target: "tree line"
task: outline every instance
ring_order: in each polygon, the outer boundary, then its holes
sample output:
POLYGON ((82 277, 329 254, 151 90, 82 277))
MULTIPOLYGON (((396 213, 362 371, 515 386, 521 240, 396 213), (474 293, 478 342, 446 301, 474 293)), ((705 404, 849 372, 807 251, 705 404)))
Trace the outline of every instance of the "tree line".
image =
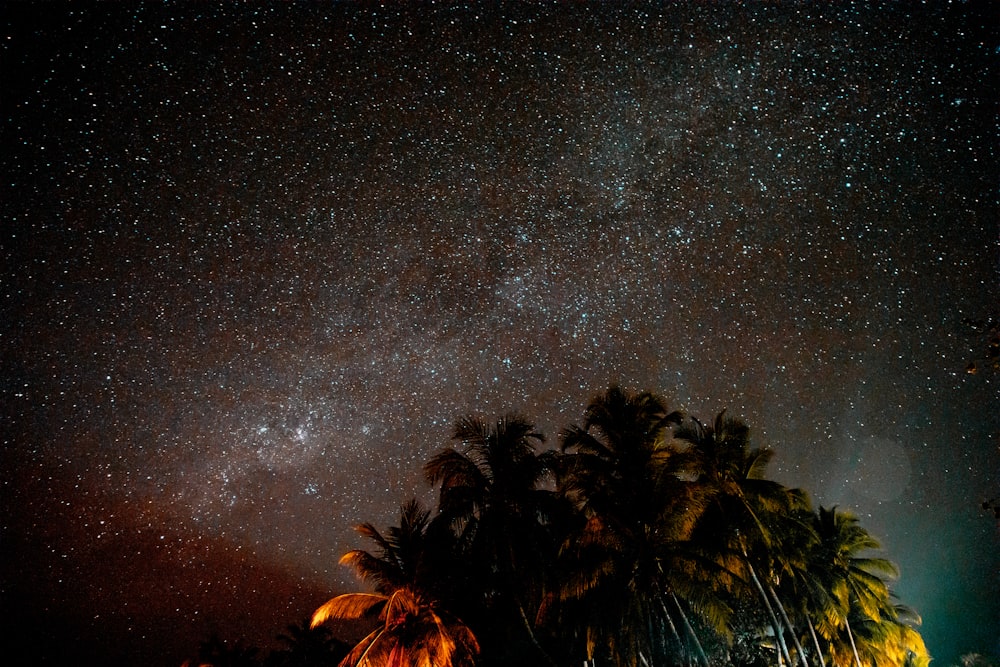
POLYGON ((545 439, 526 418, 510 414, 491 423, 471 417, 457 421, 452 444, 428 460, 423 473, 437 491, 437 507, 432 511, 413 499, 402 504, 398 524, 382 531, 367 522, 356 529, 374 546, 345 553, 340 562, 352 567, 372 591, 339 595, 318 608, 310 622, 318 632, 329 619, 359 622, 371 631, 342 657, 342 667, 452 667, 510 665, 525 667, 799 666, 836 667, 926 666, 931 661, 918 630, 919 616, 898 602, 889 586, 898 575, 896 565, 879 555, 879 544, 849 511, 813 506, 807 493, 766 478, 773 450, 752 446, 748 426, 722 412, 710 424, 669 408, 661 396, 611 387, 588 404, 582 423, 562 430, 557 449, 541 449, 545 439))

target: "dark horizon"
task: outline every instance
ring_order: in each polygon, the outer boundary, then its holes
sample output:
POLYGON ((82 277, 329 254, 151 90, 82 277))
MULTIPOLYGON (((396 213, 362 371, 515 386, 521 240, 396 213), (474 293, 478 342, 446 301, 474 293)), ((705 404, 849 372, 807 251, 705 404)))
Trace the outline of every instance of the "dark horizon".
POLYGON ((376 7, 365 4, 199 5, 7 4, 0 65, 3 151, 2 401, 4 419, 0 604, 18 613, 6 625, 6 646, 31 648, 44 665, 76 653, 112 664, 176 665, 211 633, 264 646, 332 595, 359 586, 337 558, 361 543, 350 527, 364 521, 387 527, 406 497, 432 497, 419 469, 463 415, 525 414, 555 445, 560 427, 579 422, 589 398, 611 383, 664 394, 672 406, 706 418, 725 408, 751 425, 756 443, 776 449, 772 478, 810 491, 817 505, 851 508, 901 568, 898 595, 924 617, 923 634, 938 666, 975 651, 1000 658, 1000 550, 996 521, 981 505, 999 494, 997 372, 982 362, 987 336, 967 323, 995 321, 1000 311, 996 107, 998 24, 991 2, 905 6, 509 5, 376 7))

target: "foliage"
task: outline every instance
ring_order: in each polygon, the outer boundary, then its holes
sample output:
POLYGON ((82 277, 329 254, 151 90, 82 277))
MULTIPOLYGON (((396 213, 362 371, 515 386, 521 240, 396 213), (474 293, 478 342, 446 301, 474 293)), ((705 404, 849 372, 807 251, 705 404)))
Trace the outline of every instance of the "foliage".
MULTIPOLYGON (((443 449, 424 466, 428 482, 439 488, 438 507, 433 513, 412 500, 401 507, 399 524, 382 532, 366 522, 357 531, 375 545, 374 551, 350 550, 340 559, 374 590, 336 596, 314 612, 311 633, 330 618, 366 624, 368 634, 343 658, 342 667, 459 667, 518 663, 521 667, 568 665, 647 667, 654 665, 774 665, 881 667, 887 665, 927 666, 930 659, 918 630, 919 617, 894 599, 889 585, 898 575, 895 565, 878 554, 879 544, 849 511, 813 507, 805 490, 787 488, 766 476, 774 451, 752 445, 749 427, 723 412, 708 424, 667 408, 664 399, 650 392, 632 393, 614 385, 589 403, 582 424, 562 430, 559 450, 537 451, 544 440, 529 421, 512 414, 491 423, 470 417, 458 421, 453 434, 454 446, 443 449)), ((329 649, 328 636, 308 638, 305 628, 290 626, 288 638, 300 646, 314 641, 329 649)))
POLYGON ((433 601, 426 601, 419 592, 408 586, 403 586, 388 594, 374 594, 354 593, 335 597, 319 608, 313 615, 312 626, 315 627, 331 618, 349 620, 362 618, 372 613, 378 613, 379 625, 351 650, 340 665, 346 667, 461 667, 474 664, 473 659, 480 647, 468 627, 441 610, 433 601))

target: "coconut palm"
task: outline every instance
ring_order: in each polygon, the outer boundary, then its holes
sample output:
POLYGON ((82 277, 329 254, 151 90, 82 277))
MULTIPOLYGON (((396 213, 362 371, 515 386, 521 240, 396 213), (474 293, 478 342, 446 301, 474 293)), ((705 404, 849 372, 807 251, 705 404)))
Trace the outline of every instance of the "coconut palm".
POLYGON ((803 519, 809 514, 807 495, 796 489, 788 489, 790 506, 787 513, 780 513, 768 522, 772 538, 768 548, 760 551, 759 557, 763 559, 759 564, 758 570, 761 574, 768 595, 794 649, 793 655, 803 667, 809 667, 808 654, 803 645, 811 643, 810 653, 821 656, 821 651, 817 648, 818 638, 813 636, 808 615, 807 602, 807 593, 816 583, 812 578, 808 568, 807 554, 815 537, 809 522, 803 519))
POLYGON ((809 567, 829 596, 817 623, 817 631, 828 643, 828 649, 834 664, 842 664, 852 658, 857 667, 863 666, 853 626, 869 621, 880 621, 891 607, 887 579, 899 575, 896 566, 885 558, 861 555, 878 549, 880 545, 859 523, 857 517, 848 512, 820 507, 814 518, 814 526, 818 540, 809 557, 809 567))
POLYGON ((443 611, 435 601, 429 600, 409 586, 395 590, 391 595, 379 593, 351 593, 335 597, 317 609, 312 618, 312 627, 316 626, 332 618, 340 620, 356 620, 378 614, 379 625, 351 650, 341 663, 341 667, 472 667, 479 647, 471 630, 460 621, 443 611))
POLYGON ((669 428, 678 421, 678 413, 668 413, 662 398, 648 392, 633 394, 613 386, 589 403, 583 426, 564 430, 557 487, 580 511, 581 523, 565 543, 561 558, 564 574, 561 617, 578 625, 586 660, 594 660, 600 646, 606 658, 618 665, 651 664, 656 658, 677 652, 691 644, 703 662, 708 661, 689 616, 693 608, 710 624, 723 628, 727 610, 692 582, 706 579, 696 556, 685 544, 700 504, 690 492, 669 439, 669 428))
POLYGON ((896 604, 886 604, 877 618, 855 616, 851 626, 854 632, 858 652, 863 665, 874 667, 885 665, 902 665, 908 667, 927 667, 931 659, 922 638, 913 626, 920 623, 919 616, 905 606, 896 604))
POLYGON ((913 626, 913 619, 894 605, 887 605, 878 617, 867 616, 856 606, 848 612, 848 622, 838 627, 834 632, 829 643, 828 650, 834 664, 859 665, 863 667, 902 666, 913 667, 917 666, 926 667, 931 660, 921 636, 913 626))
POLYGON ((808 502, 802 493, 765 478, 766 468, 773 457, 773 451, 766 448, 751 448, 749 428, 741 421, 730 417, 723 411, 716 418, 713 425, 705 425, 693 418, 685 418, 675 432, 675 439, 687 445, 683 454, 688 460, 688 471, 706 499, 705 510, 700 514, 693 538, 731 576, 723 582, 735 596, 754 594, 766 612, 779 649, 787 663, 793 661, 786 639, 786 630, 794 642, 798 661, 807 667, 805 655, 775 587, 782 573, 796 569, 797 546, 794 539, 801 535, 795 525, 796 510, 808 502))
POLYGON ((476 607, 469 616, 482 621, 482 634, 510 652, 526 640, 537 653, 548 659, 535 634, 533 621, 541 598, 546 566, 551 560, 551 538, 546 528, 546 521, 552 506, 552 493, 543 489, 543 483, 549 474, 550 454, 537 454, 536 447, 545 441, 531 423, 516 415, 508 415, 490 424, 473 417, 462 418, 456 425, 453 436, 460 448, 449 447, 436 454, 425 466, 425 475, 432 485, 440 485, 438 521, 447 524, 453 531, 463 557, 459 566, 465 571, 466 597, 473 596, 476 607))
POLYGON ((786 626, 798 630, 794 636, 799 655, 805 655, 803 644, 809 647, 808 653, 820 667, 826 667, 824 653, 814 620, 835 613, 831 600, 822 580, 815 575, 810 566, 810 556, 818 541, 813 522, 814 513, 807 493, 793 489, 796 498, 792 512, 783 522, 778 544, 777 557, 772 559, 773 576, 772 599, 786 611, 791 620, 786 622, 786 626))
POLYGON ((374 542, 378 548, 376 554, 360 549, 351 550, 341 557, 340 563, 353 567, 361 579, 373 585, 378 593, 389 594, 406 585, 426 594, 436 595, 447 577, 438 567, 438 556, 451 546, 429 530, 430 512, 422 507, 418 501, 412 499, 401 505, 399 526, 390 527, 384 535, 370 523, 364 523, 354 528, 358 533, 374 542))
POLYGON ((479 648, 476 638, 467 626, 446 610, 438 592, 448 590, 446 573, 439 567, 448 560, 437 557, 447 551, 448 545, 437 542, 429 528, 429 512, 412 499, 401 508, 400 525, 389 529, 384 535, 368 522, 357 527, 358 532, 374 541, 378 547, 376 554, 354 549, 341 558, 341 563, 352 566, 363 580, 373 585, 375 593, 349 593, 331 599, 314 612, 310 625, 315 628, 330 619, 349 620, 377 617, 376 627, 341 662, 342 667, 470 667, 479 648))

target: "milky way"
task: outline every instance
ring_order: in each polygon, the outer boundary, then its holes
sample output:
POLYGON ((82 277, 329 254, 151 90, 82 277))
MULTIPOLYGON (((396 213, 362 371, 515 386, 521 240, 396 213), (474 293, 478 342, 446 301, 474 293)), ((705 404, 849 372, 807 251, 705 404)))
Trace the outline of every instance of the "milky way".
POLYGON ((661 392, 675 406, 709 419, 723 408, 749 422, 757 442, 777 449, 772 476, 810 491, 818 504, 852 507, 902 568, 896 592, 924 616, 924 636, 940 665, 968 651, 998 652, 998 532, 979 503, 997 494, 998 376, 963 372, 985 342, 963 319, 986 321, 998 312, 997 141, 997 20, 990 4, 734 8, 446 6, 182 5, 5 7, 3 31, 3 302, 3 605, 20 605, 19 642, 58 661, 63 644, 112 661, 175 665, 212 630, 262 644, 335 592, 359 585, 335 563, 342 551, 360 545, 350 526, 363 521, 388 525, 406 497, 432 498, 419 470, 461 416, 522 412, 556 444, 559 429, 579 419, 589 398, 611 383, 661 392))

